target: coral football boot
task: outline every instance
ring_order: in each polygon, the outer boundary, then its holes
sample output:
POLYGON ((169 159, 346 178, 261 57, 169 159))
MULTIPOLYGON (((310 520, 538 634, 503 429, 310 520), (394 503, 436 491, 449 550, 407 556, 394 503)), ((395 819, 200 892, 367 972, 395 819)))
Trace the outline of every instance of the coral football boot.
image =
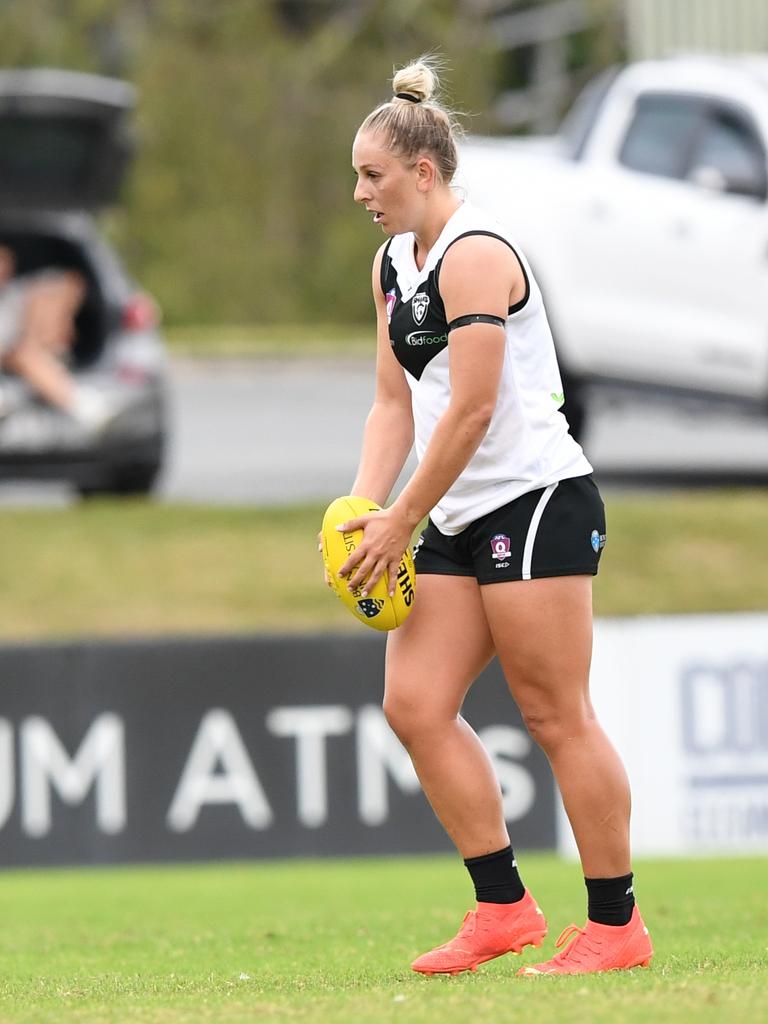
POLYGON ((650 936, 635 905, 630 922, 623 926, 610 926, 588 920, 584 929, 571 924, 560 934, 555 947, 560 948, 573 937, 569 945, 549 961, 521 968, 517 973, 521 976, 532 976, 566 974, 580 974, 629 969, 639 966, 649 967, 653 952, 650 936))
POLYGON ((477 909, 466 914, 459 932, 452 940, 420 956, 410 965, 414 971, 429 975, 441 973, 454 975, 464 971, 475 971, 478 965, 508 953, 519 954, 527 945, 540 946, 547 932, 547 925, 543 914, 527 889, 523 899, 513 904, 477 903, 477 909))

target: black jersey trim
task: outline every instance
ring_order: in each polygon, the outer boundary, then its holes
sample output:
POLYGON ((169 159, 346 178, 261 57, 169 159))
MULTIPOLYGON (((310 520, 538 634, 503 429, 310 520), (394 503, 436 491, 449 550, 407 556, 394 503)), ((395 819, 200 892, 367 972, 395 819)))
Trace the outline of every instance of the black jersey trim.
POLYGON ((461 316, 451 321, 447 327, 448 332, 461 327, 478 323, 486 323, 498 326, 504 328, 506 323, 505 319, 496 315, 479 313, 481 314, 470 314, 461 316))
POLYGON ((387 289, 387 279, 390 267, 392 262, 389 256, 389 250, 394 238, 394 236, 387 241, 383 251, 380 267, 380 284, 382 292, 386 297, 387 289))
POLYGON ((442 263, 450 247, 463 238, 477 235, 486 236, 498 239, 508 246, 517 258, 523 273, 525 284, 525 292, 523 298, 508 308, 508 314, 519 312, 528 302, 531 291, 529 278, 523 261, 514 246, 504 237, 494 232, 479 229, 465 232, 453 239, 446 247, 435 270, 435 283, 439 292, 439 275, 442 263))

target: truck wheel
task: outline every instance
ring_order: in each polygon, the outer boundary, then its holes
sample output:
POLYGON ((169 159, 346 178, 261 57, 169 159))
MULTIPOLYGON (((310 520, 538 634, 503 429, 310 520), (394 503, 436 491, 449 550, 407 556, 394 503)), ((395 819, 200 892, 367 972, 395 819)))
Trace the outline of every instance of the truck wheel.
POLYGON ((561 409, 569 425, 571 434, 577 442, 582 442, 588 421, 588 413, 586 399, 586 389, 584 383, 572 376, 561 368, 561 376, 565 398, 565 402, 561 409))

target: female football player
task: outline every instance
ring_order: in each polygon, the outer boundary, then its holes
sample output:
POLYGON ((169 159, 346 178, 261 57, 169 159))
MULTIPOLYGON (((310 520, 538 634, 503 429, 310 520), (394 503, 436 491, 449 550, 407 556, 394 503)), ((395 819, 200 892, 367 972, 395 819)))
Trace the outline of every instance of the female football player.
POLYGON ((426 795, 469 870, 477 901, 454 939, 418 957, 412 968, 425 974, 462 972, 505 953, 540 945, 547 931, 544 916, 521 879, 502 813, 500 789, 487 753, 460 712, 468 688, 495 653, 529 731, 549 759, 574 832, 588 891, 588 918, 584 928, 568 927, 556 944, 565 948, 545 962, 521 968, 523 975, 571 974, 647 965, 652 955, 650 939, 634 901, 628 835, 630 796, 623 765, 594 716, 588 685, 592 638, 591 585, 605 540, 604 508, 587 460, 559 410, 564 396, 541 294, 524 256, 496 220, 461 199, 451 184, 457 166, 456 127, 452 115, 435 100, 435 63, 424 58, 394 75, 393 97, 366 116, 354 139, 355 198, 389 237, 374 259, 372 281, 378 328, 376 396, 365 427, 362 455, 352 493, 385 504, 415 439, 419 466, 390 508, 346 522, 341 530, 364 529, 364 539, 341 570, 352 588, 364 581, 368 590, 385 574, 393 591, 398 565, 418 523, 430 513, 417 550, 418 591, 413 613, 388 639, 384 707, 388 721, 409 752, 426 795))

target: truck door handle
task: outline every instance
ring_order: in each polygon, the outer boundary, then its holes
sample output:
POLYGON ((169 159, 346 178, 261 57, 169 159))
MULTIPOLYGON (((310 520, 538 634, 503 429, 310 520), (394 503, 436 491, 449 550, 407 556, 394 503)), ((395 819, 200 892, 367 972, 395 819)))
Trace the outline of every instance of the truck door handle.
POLYGON ((691 225, 689 221, 683 220, 675 220, 672 225, 672 234, 676 237, 682 239, 690 237, 691 233, 691 225))
POLYGON ((611 214, 611 208, 604 200, 595 198, 590 201, 588 207, 588 213, 591 218, 595 220, 608 220, 611 214))

